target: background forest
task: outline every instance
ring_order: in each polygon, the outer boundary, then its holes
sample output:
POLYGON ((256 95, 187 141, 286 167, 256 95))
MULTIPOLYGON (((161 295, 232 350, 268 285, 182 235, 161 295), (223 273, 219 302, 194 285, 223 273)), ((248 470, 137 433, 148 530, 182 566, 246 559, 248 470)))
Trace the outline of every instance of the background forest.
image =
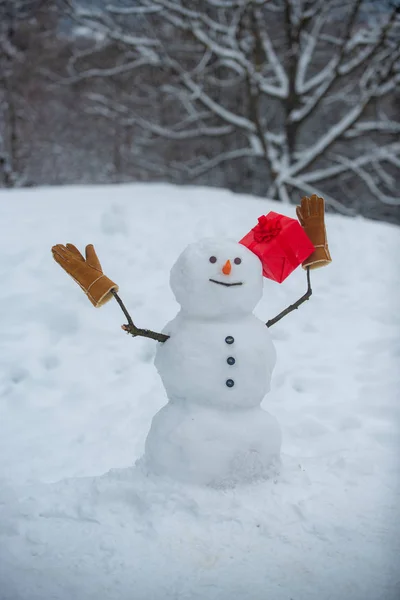
POLYGON ((0 186, 10 187, 139 181, 162 181, 185 185, 207 185, 288 202, 297 202, 302 195, 316 193, 324 196, 329 210, 399 223, 400 151, 400 2, 379 0, 85 0, 0 0, 0 186))

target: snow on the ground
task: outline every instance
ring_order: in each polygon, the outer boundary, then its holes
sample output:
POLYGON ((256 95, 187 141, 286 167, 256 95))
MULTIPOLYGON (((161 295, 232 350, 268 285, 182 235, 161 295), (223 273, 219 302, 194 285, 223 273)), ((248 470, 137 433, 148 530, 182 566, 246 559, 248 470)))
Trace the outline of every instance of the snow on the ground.
MULTIPOLYGON (((52 259, 50 249, 55 243, 95 244, 105 272, 120 285, 120 295, 139 326, 160 330, 178 309, 169 287, 169 270, 182 249, 192 241, 211 234, 239 239, 270 209, 295 217, 294 207, 215 190, 157 185, 129 185, 125 186, 56 188, 0 192, 0 600, 330 600, 394 600, 400 597, 399 567, 400 537, 399 499, 400 409, 399 229, 392 225, 327 215, 327 225, 333 264, 312 274, 313 299, 271 329, 279 356, 271 391, 262 405, 277 417, 283 432, 282 470, 274 481, 223 491, 192 487, 142 475, 134 465, 141 454, 152 417, 167 400, 153 363, 155 342, 132 338, 120 331, 125 319, 115 301, 96 311, 79 288, 52 259)), ((305 274, 300 268, 281 285, 265 280, 265 294, 255 313, 266 321, 305 292, 305 274)))

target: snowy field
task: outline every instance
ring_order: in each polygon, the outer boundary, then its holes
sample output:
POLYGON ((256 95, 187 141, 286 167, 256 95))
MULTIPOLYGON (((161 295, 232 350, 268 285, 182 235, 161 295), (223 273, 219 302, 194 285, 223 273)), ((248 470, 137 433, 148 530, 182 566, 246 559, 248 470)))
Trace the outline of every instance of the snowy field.
MULTIPOLYGON (((126 336, 119 327, 126 321, 115 301, 96 311, 76 284, 52 260, 50 249, 56 243, 94 244, 106 274, 120 284, 120 295, 138 325, 159 331, 179 309, 169 288, 169 270, 183 248, 192 241, 208 235, 239 239, 270 209, 295 217, 294 207, 214 190, 156 185, 107 186, 0 192, 0 600, 397 600, 400 596, 400 310, 399 229, 391 225, 327 215, 327 228, 333 264, 312 274, 314 293, 311 301, 270 329, 279 356, 270 391, 262 406, 277 417, 283 432, 282 469, 276 480, 224 491, 181 485, 171 481, 146 477, 133 465, 142 453, 152 417, 167 400, 154 366, 155 342, 126 336)), ((299 268, 281 285, 266 280, 263 299, 255 313, 266 321, 303 294, 306 288, 305 273, 299 268)))

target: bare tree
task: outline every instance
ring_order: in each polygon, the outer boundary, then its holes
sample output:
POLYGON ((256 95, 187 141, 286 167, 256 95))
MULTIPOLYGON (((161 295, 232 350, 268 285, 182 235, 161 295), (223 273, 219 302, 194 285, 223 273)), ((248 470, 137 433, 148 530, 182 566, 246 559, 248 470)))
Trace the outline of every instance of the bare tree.
POLYGON ((360 0, 140 0, 135 3, 113 0, 101 8, 86 7, 76 0, 64 0, 71 20, 95 32, 92 45, 70 59, 67 83, 88 78, 100 79, 133 76, 136 85, 117 99, 106 92, 89 94, 90 111, 142 132, 142 138, 155 143, 167 140, 182 144, 182 159, 170 162, 169 167, 185 172, 186 181, 194 181, 211 170, 228 164, 251 163, 268 185, 266 191, 270 197, 289 203, 292 193, 316 193, 325 197, 328 205, 343 212, 356 208, 359 196, 394 206, 399 200, 396 183, 400 165, 400 124, 393 99, 400 80, 399 6, 360 0), (96 59, 104 44, 113 42, 121 50, 113 64, 101 65, 96 59), (161 112, 155 104, 155 89, 160 96, 161 112))

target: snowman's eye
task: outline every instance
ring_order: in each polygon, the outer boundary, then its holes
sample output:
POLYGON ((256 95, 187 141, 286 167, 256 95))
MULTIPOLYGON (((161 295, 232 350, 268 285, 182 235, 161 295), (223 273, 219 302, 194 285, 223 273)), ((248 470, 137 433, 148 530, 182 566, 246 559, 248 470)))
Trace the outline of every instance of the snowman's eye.
POLYGON ((217 258, 215 256, 211 256, 209 259, 210 263, 215 263, 217 262, 217 258))
POLYGON ((234 263, 237 265, 241 264, 242 260, 241 259, 237 257, 237 258, 234 259, 234 263))

